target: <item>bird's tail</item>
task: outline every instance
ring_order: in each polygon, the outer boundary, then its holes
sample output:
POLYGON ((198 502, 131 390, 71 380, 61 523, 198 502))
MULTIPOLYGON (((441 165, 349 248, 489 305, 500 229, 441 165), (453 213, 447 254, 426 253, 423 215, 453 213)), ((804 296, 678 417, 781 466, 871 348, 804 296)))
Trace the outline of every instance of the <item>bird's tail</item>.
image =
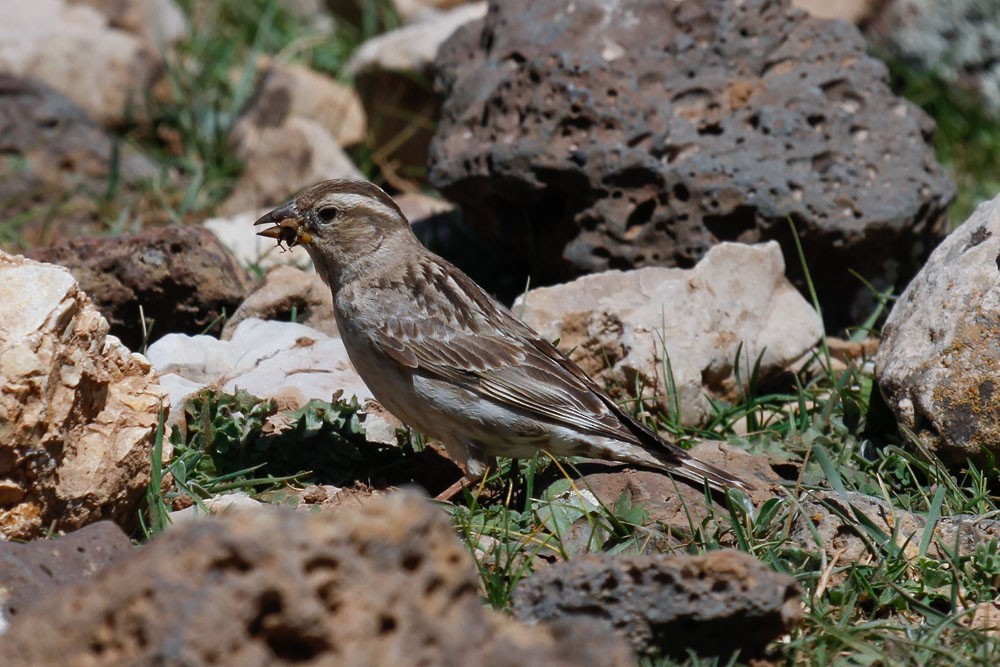
POLYGON ((738 476, 723 469, 696 458, 689 454, 681 460, 670 466, 670 471, 697 484, 702 484, 706 481, 713 490, 724 493, 727 488, 735 488, 747 492, 753 490, 755 486, 738 476))
POLYGON ((733 488, 748 492, 756 488, 754 484, 731 472, 692 456, 689 452, 670 442, 657 438, 654 446, 644 446, 613 458, 648 468, 660 470, 685 479, 701 487, 707 482, 712 490, 724 494, 726 489, 733 488))
POLYGON ((673 442, 663 438, 647 426, 629 415, 608 399, 608 405, 617 415, 624 425, 634 434, 638 447, 627 452, 627 456, 621 456, 622 452, 618 452, 617 460, 627 461, 664 470, 682 477, 700 486, 707 482, 714 491, 724 494, 727 488, 735 488, 747 492, 757 488, 740 477, 721 468, 696 458, 673 442))

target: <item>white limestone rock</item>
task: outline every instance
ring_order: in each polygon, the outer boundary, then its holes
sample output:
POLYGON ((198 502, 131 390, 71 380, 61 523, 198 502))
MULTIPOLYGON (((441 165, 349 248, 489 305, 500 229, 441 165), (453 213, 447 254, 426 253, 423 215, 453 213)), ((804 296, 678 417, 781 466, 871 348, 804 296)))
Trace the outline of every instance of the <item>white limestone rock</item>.
MULTIPOLYGON (((109 326, 66 269, 0 253, 0 539, 32 539, 53 530, 71 530, 107 517, 129 529, 136 519, 139 503, 150 480, 151 453, 163 392, 147 359, 130 351, 108 332, 109 326)), ((164 457, 171 455, 167 442, 164 457)))
POLYGON ((734 363, 740 350, 740 375, 745 381, 759 356, 762 378, 784 369, 809 352, 823 333, 820 317, 784 276, 784 262, 777 242, 755 245, 719 243, 691 270, 652 267, 629 271, 611 271, 585 276, 567 284, 532 290, 515 304, 514 311, 549 340, 559 339, 559 346, 597 380, 611 386, 615 394, 631 396, 639 386, 643 399, 666 411, 679 406, 682 423, 694 426, 708 417, 709 404, 705 391, 724 396, 739 390, 735 385, 734 363), (676 394, 669 395, 666 367, 668 359, 676 394))

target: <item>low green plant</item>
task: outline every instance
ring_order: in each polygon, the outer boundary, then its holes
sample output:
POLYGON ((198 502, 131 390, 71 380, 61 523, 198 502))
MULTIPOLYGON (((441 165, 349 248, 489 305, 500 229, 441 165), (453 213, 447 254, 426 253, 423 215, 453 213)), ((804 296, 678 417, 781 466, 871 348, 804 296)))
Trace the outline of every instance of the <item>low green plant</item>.
POLYGON ((205 476, 263 471, 269 476, 263 480, 239 479, 244 484, 271 484, 273 479, 306 478, 328 484, 341 485, 357 479, 373 479, 385 474, 385 469, 398 463, 411 449, 373 444, 366 441, 361 409, 356 400, 310 401, 298 410, 278 411, 273 401, 262 401, 242 391, 229 394, 206 390, 188 400, 187 409, 187 438, 178 440, 179 431, 175 431, 175 448, 182 456, 191 451, 199 456, 193 469, 205 476))
POLYGON ((382 478, 403 464, 416 451, 408 441, 398 447, 368 443, 365 437, 363 415, 356 400, 310 401, 298 410, 279 410, 273 401, 261 400, 243 391, 232 394, 206 389, 187 400, 184 429, 174 426, 169 437, 174 453, 169 461, 162 460, 164 434, 162 420, 157 432, 152 465, 154 476, 148 495, 143 529, 149 536, 162 529, 167 518, 167 507, 181 495, 196 503, 213 496, 237 490, 252 494, 283 487, 291 483, 345 485, 358 481, 367 482, 382 478), (163 481, 170 479, 171 489, 163 489, 163 481))

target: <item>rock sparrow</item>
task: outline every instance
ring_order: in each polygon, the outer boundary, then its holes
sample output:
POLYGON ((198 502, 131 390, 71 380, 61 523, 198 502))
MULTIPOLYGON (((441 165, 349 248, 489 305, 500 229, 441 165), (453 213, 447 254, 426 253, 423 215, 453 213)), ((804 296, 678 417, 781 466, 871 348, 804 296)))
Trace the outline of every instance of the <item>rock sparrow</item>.
POLYGON ((442 442, 453 459, 464 466, 470 479, 483 476, 489 456, 528 458, 542 449, 554 455, 612 460, 674 473, 700 484, 706 479, 714 489, 752 487, 738 477, 695 458, 629 416, 573 362, 486 293, 459 269, 421 246, 396 203, 379 187, 363 181, 329 180, 309 187, 292 200, 260 218, 255 225, 273 225, 258 233, 289 245, 304 245, 321 277, 330 285, 340 333, 353 365, 379 402, 404 423, 442 442))

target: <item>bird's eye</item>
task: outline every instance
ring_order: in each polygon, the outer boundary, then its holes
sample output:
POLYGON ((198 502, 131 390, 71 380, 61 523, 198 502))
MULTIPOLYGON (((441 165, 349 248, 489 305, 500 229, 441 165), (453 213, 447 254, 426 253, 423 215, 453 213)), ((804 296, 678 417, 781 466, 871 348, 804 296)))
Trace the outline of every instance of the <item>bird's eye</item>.
POLYGON ((328 224, 332 223, 336 218, 339 212, 338 209, 332 206, 326 206, 317 210, 317 214, 321 222, 328 224))

